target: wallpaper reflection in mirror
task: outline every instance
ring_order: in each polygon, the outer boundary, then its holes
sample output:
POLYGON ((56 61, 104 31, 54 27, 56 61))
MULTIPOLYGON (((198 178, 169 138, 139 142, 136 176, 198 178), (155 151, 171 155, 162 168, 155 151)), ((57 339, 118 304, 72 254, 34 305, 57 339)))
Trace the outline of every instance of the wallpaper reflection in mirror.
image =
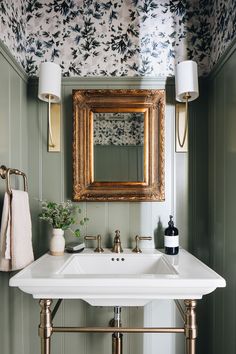
POLYGON ((103 181, 112 182, 116 181, 141 182, 144 180, 144 113, 137 113, 111 112, 109 113, 94 113, 93 116, 94 121, 93 124, 94 160, 94 181, 103 181))

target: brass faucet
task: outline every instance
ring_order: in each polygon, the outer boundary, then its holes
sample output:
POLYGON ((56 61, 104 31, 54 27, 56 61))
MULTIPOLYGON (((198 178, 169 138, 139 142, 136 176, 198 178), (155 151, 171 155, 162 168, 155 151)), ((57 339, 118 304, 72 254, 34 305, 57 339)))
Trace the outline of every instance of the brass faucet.
POLYGON ((96 235, 98 236, 84 236, 84 240, 97 240, 97 246, 94 250, 94 252, 99 253, 100 253, 104 252, 103 248, 101 246, 101 235, 96 235))
POLYGON ((113 247, 111 251, 115 253, 119 253, 123 252, 123 250, 121 244, 120 236, 120 232, 121 231, 117 230, 115 232, 114 242, 113 247))
POLYGON ((135 237, 135 241, 136 245, 134 249, 133 248, 132 252, 137 253, 142 253, 142 251, 139 247, 138 242, 141 240, 152 240, 152 237, 148 236, 142 236, 136 235, 135 237))

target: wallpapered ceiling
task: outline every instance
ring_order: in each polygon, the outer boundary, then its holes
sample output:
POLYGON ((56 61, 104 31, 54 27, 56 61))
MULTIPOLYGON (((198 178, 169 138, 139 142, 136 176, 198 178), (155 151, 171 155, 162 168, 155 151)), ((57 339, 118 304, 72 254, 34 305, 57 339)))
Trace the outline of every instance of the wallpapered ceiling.
POLYGON ((27 45, 26 30, 26 6, 24 0, 9 0, 11 1, 4 0, 0 0, 0 38, 6 45, 14 55, 18 62, 20 62, 23 67, 26 68, 26 49, 27 45))
POLYGON ((217 61, 231 42, 236 32, 236 0, 158 0, 107 0, 101 1, 83 0, 18 0, 12 1, 0 0, 0 37, 21 63, 29 75, 37 75, 39 62, 46 60, 55 61, 62 66, 64 76, 173 76, 175 63, 186 58, 198 61, 200 74, 205 74, 217 61))

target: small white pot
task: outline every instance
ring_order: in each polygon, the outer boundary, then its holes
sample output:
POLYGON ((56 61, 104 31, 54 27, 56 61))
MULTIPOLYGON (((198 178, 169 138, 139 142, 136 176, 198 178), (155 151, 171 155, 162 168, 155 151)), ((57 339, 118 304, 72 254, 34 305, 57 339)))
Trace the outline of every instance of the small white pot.
POLYGON ((49 246, 50 250, 50 254, 54 256, 60 256, 64 254, 65 244, 64 232, 62 229, 54 228, 52 230, 52 237, 51 237, 49 246))

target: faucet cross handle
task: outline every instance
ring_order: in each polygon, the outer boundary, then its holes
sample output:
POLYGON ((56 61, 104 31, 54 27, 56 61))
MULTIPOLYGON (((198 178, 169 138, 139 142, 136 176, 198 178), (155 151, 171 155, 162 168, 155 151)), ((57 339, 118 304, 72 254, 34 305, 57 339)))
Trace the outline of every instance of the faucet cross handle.
POLYGON ((101 236, 100 234, 96 236, 85 236, 84 239, 87 240, 97 240, 97 246, 94 250, 94 252, 99 253, 100 253, 104 252, 103 248, 101 246, 101 236))
POLYGON ((139 247, 138 242, 141 240, 152 240, 152 237, 148 236, 142 236, 136 235, 135 238, 136 245, 134 249, 133 248, 132 252, 137 253, 142 253, 142 251, 139 247))
POLYGON ((120 239, 120 230, 116 230, 115 233, 115 237, 117 240, 120 239))

